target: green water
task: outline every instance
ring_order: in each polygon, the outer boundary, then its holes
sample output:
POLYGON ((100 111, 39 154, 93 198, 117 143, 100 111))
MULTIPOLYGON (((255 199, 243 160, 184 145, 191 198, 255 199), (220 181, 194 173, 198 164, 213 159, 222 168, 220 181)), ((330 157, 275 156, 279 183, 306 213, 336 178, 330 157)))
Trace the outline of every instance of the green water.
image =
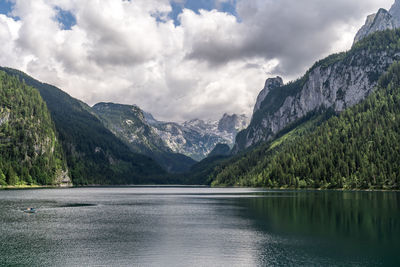
POLYGON ((32 190, 0 191, 0 266, 6 266, 400 266, 400 194, 392 192, 326 192, 314 191, 302 192, 243 189, 126 187, 122 188, 86 188, 55 190, 32 190), (35 214, 28 214, 21 211, 28 207, 35 207, 39 211, 35 214))

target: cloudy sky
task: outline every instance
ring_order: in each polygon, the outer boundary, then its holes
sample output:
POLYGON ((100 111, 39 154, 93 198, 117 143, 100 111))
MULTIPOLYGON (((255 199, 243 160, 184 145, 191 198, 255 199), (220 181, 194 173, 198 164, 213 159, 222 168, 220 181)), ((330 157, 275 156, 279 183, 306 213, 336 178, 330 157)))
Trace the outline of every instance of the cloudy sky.
POLYGON ((0 0, 0 65, 21 69, 39 80, 56 85, 73 96, 91 105, 101 101, 135 104, 152 113, 158 119, 180 121, 195 118, 216 119, 226 112, 251 114, 255 100, 267 77, 279 75, 287 81, 297 78, 317 60, 334 52, 348 50, 351 46, 355 33, 364 22, 367 15, 375 12, 381 7, 388 9, 395 0, 174 0, 0 0))

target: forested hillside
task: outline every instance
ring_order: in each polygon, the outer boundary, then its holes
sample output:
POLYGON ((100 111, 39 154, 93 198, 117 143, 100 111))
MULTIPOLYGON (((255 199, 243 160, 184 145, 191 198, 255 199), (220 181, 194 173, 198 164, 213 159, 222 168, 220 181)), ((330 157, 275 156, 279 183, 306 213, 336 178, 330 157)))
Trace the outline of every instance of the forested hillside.
POLYGON ((158 163, 167 171, 171 173, 179 173, 187 171, 197 162, 182 154, 174 153, 164 142, 156 132, 145 120, 144 113, 139 107, 135 106, 110 103, 99 103, 93 106, 92 110, 99 116, 105 127, 111 131, 116 136, 124 142, 134 152, 146 155, 152 158, 158 163))
POLYGON ((394 63, 387 72, 379 79, 377 90, 358 105, 347 109, 338 116, 334 116, 315 128, 301 126, 270 143, 265 144, 245 154, 239 158, 228 164, 220 165, 215 174, 213 185, 228 185, 303 188, 307 187, 322 188, 369 189, 400 189, 400 63, 394 63), (304 131, 297 132, 303 127, 304 131))
POLYGON ((155 183, 166 183, 162 174, 164 173, 160 166, 150 158, 139 154, 132 153, 126 145, 111 133, 91 111, 90 107, 80 101, 73 98, 56 87, 40 82, 21 72, 16 70, 5 68, 1 69, 24 80, 29 85, 39 90, 40 94, 46 103, 56 127, 67 161, 73 184, 122 184, 155 183))
POLYGON ((68 183, 69 179, 66 174, 67 167, 61 146, 58 141, 54 125, 49 112, 45 103, 37 90, 18 80, 18 78, 8 75, 4 71, 0 71, 0 185, 52 185, 64 182, 68 183))

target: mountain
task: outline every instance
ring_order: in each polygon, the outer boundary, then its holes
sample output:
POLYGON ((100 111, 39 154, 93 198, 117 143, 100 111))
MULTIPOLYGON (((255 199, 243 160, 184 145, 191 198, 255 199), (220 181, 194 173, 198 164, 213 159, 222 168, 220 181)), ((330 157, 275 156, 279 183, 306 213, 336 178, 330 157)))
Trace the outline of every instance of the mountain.
POLYGON ((376 13, 368 16, 364 26, 359 30, 355 37, 354 42, 355 44, 369 35, 378 31, 389 30, 396 29, 400 27, 400 0, 396 0, 389 11, 382 8, 376 13))
POLYGON ((228 156, 230 153, 230 147, 228 145, 224 144, 217 144, 213 150, 209 153, 208 157, 223 156, 228 156))
POLYGON ((270 78, 266 80, 265 85, 263 89, 259 94, 257 98, 256 103, 253 110, 253 114, 257 112, 261 107, 262 102, 263 102, 268 95, 270 91, 283 86, 284 85, 283 81, 281 77, 277 76, 276 78, 270 78))
POLYGON ((248 126, 249 122, 249 120, 245 114, 240 115, 234 114, 230 115, 225 113, 222 118, 218 121, 218 133, 222 136, 228 136, 229 140, 229 144, 232 145, 238 132, 244 129, 248 126))
POLYGON ((214 173, 213 185, 261 186, 266 187, 319 188, 372 189, 400 189, 400 63, 395 62, 386 73, 381 76, 375 92, 358 104, 327 120, 319 116, 313 116, 310 120, 279 138, 273 141, 259 146, 237 159, 219 166, 219 170, 214 173))
POLYGON ((172 122, 161 122, 156 120, 151 116, 145 116, 148 120, 147 122, 152 125, 157 133, 169 148, 176 153, 180 153, 199 161, 205 158, 214 148, 217 144, 222 143, 232 146, 234 142, 237 132, 245 128, 248 124, 248 118, 244 115, 232 115, 224 114, 220 120, 216 121, 205 121, 197 119, 187 121, 181 124, 172 122))
MULTIPOLYGON (((151 125, 146 121, 144 112, 138 106, 125 105, 110 103, 98 103, 91 108, 101 119, 104 125, 115 135, 131 148, 133 152, 144 154, 154 159, 165 169, 169 172, 176 173, 188 171, 192 165, 196 163, 194 160, 181 154, 174 153, 170 148, 166 146, 164 142, 151 125)), ((151 114, 147 113, 147 119, 151 120, 151 114)))
POLYGON ((49 112, 45 103, 37 90, 20 81, 15 77, 7 74, 3 71, 0 71, 0 181, 0 185, 22 185, 26 184, 31 185, 66 185, 70 184, 70 179, 68 176, 66 161, 49 112))
POLYGON ((88 105, 78 100, 73 98, 61 90, 49 84, 42 83, 19 71, 7 68, 0 68, 7 73, 18 77, 29 85, 37 89, 48 107, 66 157, 67 163, 73 183, 78 185, 81 184, 129 184, 152 183, 166 183, 164 172, 159 165, 150 158, 133 152, 127 146, 105 127, 97 116, 88 105))
POLYGON ((393 17, 388 11, 384 9, 379 9, 378 13, 368 16, 365 24, 359 31, 356 36, 354 40, 354 44, 358 42, 367 36, 375 32, 390 29, 395 29, 399 27, 400 27, 400 20, 396 18, 393 17))
POLYGON ((378 79, 388 68, 394 62, 400 58, 400 48, 398 44, 400 32, 396 31, 385 30, 368 36, 356 44, 348 52, 332 55, 318 62, 299 79, 282 86, 271 88, 253 115, 249 127, 237 135, 233 151, 236 153, 259 143, 271 140, 284 128, 309 114, 320 109, 332 109, 336 112, 340 112, 358 103, 372 93, 377 84, 378 79))

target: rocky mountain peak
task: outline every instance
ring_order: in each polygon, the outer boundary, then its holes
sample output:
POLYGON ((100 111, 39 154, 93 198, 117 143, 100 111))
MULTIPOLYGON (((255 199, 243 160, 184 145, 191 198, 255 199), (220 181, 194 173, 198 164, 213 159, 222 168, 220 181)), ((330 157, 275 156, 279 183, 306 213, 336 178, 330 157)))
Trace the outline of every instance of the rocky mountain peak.
POLYGON ((155 119, 151 113, 143 111, 143 113, 145 120, 149 125, 154 126, 159 124, 163 122, 161 122, 155 119))
POLYGON ((101 102, 96 104, 92 107, 95 112, 105 112, 110 113, 108 112, 115 113, 122 113, 126 115, 133 115, 142 121, 146 120, 142 110, 139 107, 135 105, 129 105, 110 103, 101 102))
MULTIPOLYGON (((335 54, 317 62, 308 70, 304 76, 297 80, 271 90, 267 86, 260 95, 249 127, 237 134, 235 144, 232 151, 235 153, 258 143, 271 140, 277 134, 292 123, 327 109, 339 112, 358 103, 364 99, 375 89, 379 77, 397 60, 400 50, 396 45, 395 41, 388 37, 399 38, 399 31, 377 33, 377 38, 379 38, 380 46, 375 45, 376 40, 372 39, 353 46, 350 52, 335 54)), ((382 28, 377 27, 389 23, 395 23, 390 14, 382 8, 375 16, 368 19, 366 27, 375 27, 375 32, 382 28)), ((266 85, 271 84, 267 81, 266 85)))
POLYGON ((225 113, 218 123, 218 130, 221 132, 233 133, 235 134, 239 131, 247 127, 249 123, 249 120, 245 114, 240 115, 234 114, 230 115, 225 113))
POLYGON ((260 108, 261 104, 264 100, 270 91, 276 88, 280 87, 284 85, 283 81, 281 77, 278 76, 274 78, 268 78, 265 83, 264 89, 259 93, 253 112, 253 114, 260 108))
POLYGON ((400 1, 396 0, 396 1, 391 8, 389 12, 383 8, 379 9, 377 13, 368 16, 365 23, 356 35, 354 40, 354 44, 358 42, 374 32, 388 30, 388 29, 392 30, 400 27, 400 1))
POLYGON ((400 1, 398 0, 396 0, 395 3, 394 3, 389 11, 389 12, 392 16, 398 20, 400 20, 400 1))

